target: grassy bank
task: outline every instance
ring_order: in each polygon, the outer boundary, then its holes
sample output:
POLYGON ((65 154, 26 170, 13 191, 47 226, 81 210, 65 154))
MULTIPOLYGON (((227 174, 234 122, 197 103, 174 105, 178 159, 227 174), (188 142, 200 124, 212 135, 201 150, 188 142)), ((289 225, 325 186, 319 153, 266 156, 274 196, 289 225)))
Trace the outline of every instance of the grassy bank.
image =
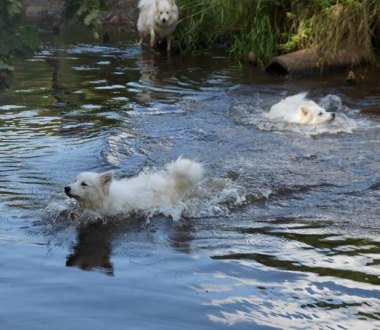
POLYGON ((380 30, 380 0, 313 0, 309 1, 289 0, 176 0, 182 16, 178 27, 175 47, 182 53, 194 53, 213 48, 217 44, 222 42, 226 44, 231 57, 240 61, 245 61, 250 53, 254 54, 259 64, 264 65, 273 56, 309 47, 317 47, 325 56, 329 56, 342 47, 353 49, 361 49, 365 60, 375 62, 375 52, 374 41, 379 38, 380 30))

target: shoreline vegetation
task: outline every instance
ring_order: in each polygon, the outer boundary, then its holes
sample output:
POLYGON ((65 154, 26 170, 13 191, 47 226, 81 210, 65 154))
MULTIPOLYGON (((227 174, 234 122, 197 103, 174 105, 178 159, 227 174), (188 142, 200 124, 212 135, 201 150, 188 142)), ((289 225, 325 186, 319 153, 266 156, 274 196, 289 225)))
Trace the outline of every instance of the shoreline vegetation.
MULTIPOLYGON (((176 36, 176 45, 180 52, 192 52, 196 53, 219 42, 225 42, 231 58, 240 61, 256 61, 260 66, 264 66, 275 56, 290 53, 301 49, 316 48, 321 55, 321 65, 328 58, 332 57, 342 49, 352 50, 356 53, 360 52, 363 62, 375 64, 380 47, 380 0, 314 0, 308 1, 290 0, 286 1, 270 0, 241 0, 237 1, 223 0, 176 0, 181 10, 181 18, 176 36)), ((354 59, 352 65, 358 64, 354 59)))
MULTIPOLYGON (((196 55, 217 47, 224 47, 230 58, 242 65, 248 62, 265 67, 273 57, 305 49, 315 49, 319 55, 318 64, 320 68, 343 49, 359 55, 348 59, 350 68, 363 62, 375 65, 379 63, 380 45, 380 0, 313 0, 309 1, 291 0, 176 0, 180 11, 180 19, 174 37, 173 49, 176 53, 196 55)), ((17 58, 28 57, 37 49, 39 45, 36 33, 25 21, 25 12, 29 15, 62 15, 63 21, 78 20, 93 30, 94 37, 100 39, 105 25, 110 24, 122 29, 134 29, 138 13, 136 0, 2 0, 0 7, 0 36, 2 43, 0 50, 0 78, 13 70, 13 60, 17 58)))

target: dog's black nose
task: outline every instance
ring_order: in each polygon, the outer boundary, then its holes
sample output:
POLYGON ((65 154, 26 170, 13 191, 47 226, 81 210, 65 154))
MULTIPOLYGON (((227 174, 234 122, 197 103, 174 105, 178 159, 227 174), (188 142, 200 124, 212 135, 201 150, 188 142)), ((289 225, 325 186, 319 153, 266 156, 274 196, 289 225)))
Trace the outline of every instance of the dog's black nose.
POLYGON ((64 186, 64 190, 66 194, 69 194, 71 189, 70 186, 66 186, 65 188, 64 186))
POLYGON ((335 119, 335 113, 332 113, 332 119, 335 119))
POLYGON ((163 17, 162 22, 165 23, 166 21, 165 17, 164 19, 163 17))

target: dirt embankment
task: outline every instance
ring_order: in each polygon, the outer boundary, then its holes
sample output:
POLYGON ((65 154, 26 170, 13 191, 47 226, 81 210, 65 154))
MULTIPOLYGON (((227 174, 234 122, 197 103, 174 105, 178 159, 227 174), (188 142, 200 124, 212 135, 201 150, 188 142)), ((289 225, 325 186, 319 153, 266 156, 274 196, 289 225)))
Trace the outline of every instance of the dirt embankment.
MULTIPOLYGON (((107 0, 107 10, 101 13, 102 21, 106 24, 114 25, 120 27, 130 28, 135 26, 138 12, 137 9, 137 0, 107 0)), ((62 13, 64 5, 64 0, 19 0, 24 4, 27 17, 40 17, 45 16, 60 17, 62 13)))

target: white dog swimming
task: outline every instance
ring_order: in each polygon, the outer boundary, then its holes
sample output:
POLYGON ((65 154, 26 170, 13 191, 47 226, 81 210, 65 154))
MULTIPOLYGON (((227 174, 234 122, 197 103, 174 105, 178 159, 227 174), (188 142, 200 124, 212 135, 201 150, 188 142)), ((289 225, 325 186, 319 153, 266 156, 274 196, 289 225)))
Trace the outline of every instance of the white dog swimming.
POLYGON ((172 207, 182 199, 190 189, 198 185, 202 178, 203 174, 203 168, 201 164, 188 159, 184 159, 180 157, 175 161, 167 165, 165 171, 150 173, 143 172, 136 177, 117 180, 113 179, 113 172, 96 173, 90 172, 84 172, 78 175, 74 183, 64 188, 66 194, 70 197, 76 199, 81 207, 98 213, 105 216, 112 216, 146 210, 163 210, 172 207))
POLYGON ((137 28, 140 35, 140 39, 139 44, 142 45, 143 39, 146 37, 150 37, 150 47, 154 48, 157 40, 167 39, 167 51, 171 51, 171 40, 177 24, 179 15, 177 6, 174 0, 140 0, 138 4, 140 11, 137 23, 137 28))
POLYGON ((333 120, 335 117, 335 113, 328 112, 313 101, 306 98, 307 92, 303 92, 292 96, 287 97, 276 104, 272 106, 269 112, 266 116, 271 119, 285 121, 291 123, 304 124, 308 124, 312 125, 324 123, 333 120))

